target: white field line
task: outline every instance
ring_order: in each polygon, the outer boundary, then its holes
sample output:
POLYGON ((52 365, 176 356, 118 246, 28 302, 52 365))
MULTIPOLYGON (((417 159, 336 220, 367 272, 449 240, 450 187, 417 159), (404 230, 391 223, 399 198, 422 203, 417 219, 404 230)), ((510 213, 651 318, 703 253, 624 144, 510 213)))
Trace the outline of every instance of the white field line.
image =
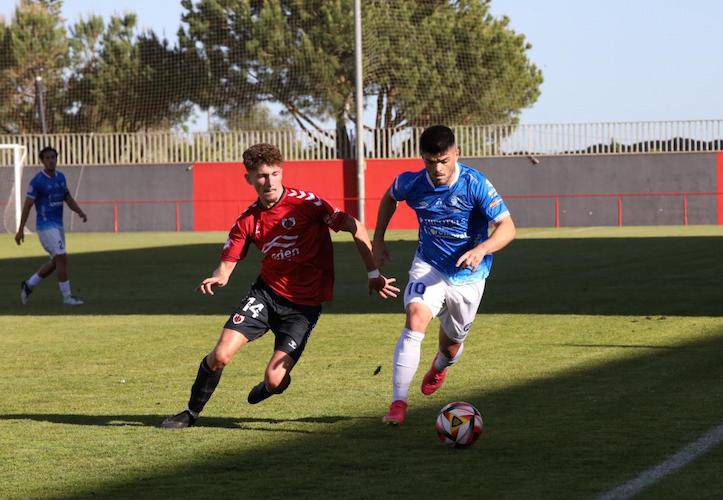
POLYGON ((712 429, 696 441, 689 444, 661 463, 641 473, 638 477, 611 490, 597 497, 600 500, 621 500, 630 498, 669 474, 676 471, 717 445, 723 440, 723 424, 712 429))

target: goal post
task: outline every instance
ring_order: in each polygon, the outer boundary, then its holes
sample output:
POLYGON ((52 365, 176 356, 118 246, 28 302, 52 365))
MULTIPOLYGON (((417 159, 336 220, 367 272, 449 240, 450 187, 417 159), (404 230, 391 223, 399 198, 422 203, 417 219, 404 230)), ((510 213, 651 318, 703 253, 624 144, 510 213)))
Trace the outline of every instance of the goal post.
POLYGON ((14 224, 13 228, 15 233, 19 229, 23 200, 23 191, 22 178, 23 170, 27 157, 27 151, 25 146, 17 144, 0 144, 0 155, 3 161, 0 164, 6 165, 10 163, 13 169, 13 184, 4 210, 3 219, 6 231, 10 231, 8 217, 11 206, 14 213, 14 224))

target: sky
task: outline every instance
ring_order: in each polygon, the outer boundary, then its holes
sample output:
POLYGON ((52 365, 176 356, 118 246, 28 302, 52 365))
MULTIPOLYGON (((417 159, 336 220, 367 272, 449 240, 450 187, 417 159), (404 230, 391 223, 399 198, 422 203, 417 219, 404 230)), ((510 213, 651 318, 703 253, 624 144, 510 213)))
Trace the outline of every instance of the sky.
POLYGON ((545 79, 539 100, 522 114, 522 123, 546 123, 707 119, 723 118, 723 65, 720 60, 723 49, 723 2, 716 0, 544 0, 492 0, 492 11, 495 16, 507 15, 514 30, 524 34, 533 47, 528 54, 531 60, 541 68, 545 79))
MULTIPOLYGON (((510 17, 510 28, 525 35, 532 47, 527 56, 543 71, 544 80, 539 101, 521 113, 521 123, 566 123, 718 119, 723 118, 723 31, 720 21, 723 17, 723 0, 492 0, 492 13, 497 17, 504 15, 510 17)), ((103 16, 130 11, 137 13, 140 27, 153 29, 156 33, 175 41, 182 11, 179 0, 65 0, 62 13, 71 23, 94 12, 103 16)), ((0 0, 0 14, 9 19, 17 2, 13 0, 0 0)), ((198 126, 205 127, 202 118, 198 126)))

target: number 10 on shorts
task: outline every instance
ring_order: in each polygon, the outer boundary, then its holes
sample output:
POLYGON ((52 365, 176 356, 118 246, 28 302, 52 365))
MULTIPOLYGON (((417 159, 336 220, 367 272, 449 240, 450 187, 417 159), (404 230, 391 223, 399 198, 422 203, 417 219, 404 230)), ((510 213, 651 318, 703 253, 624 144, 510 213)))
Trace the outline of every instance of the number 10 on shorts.
POLYGON ((422 296, 426 290, 426 285, 422 282, 409 282, 405 291, 406 296, 422 296))

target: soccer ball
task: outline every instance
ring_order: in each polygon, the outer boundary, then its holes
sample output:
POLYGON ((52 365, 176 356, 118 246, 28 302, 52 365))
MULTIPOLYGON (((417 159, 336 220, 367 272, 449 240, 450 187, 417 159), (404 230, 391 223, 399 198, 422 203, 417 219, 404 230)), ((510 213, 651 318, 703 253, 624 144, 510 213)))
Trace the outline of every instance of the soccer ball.
POLYGON ((470 446, 477 440, 481 433, 483 424, 481 413, 472 404, 465 402, 452 402, 443 407, 440 411, 437 418, 435 427, 439 438, 441 442, 454 448, 465 448, 470 446))

